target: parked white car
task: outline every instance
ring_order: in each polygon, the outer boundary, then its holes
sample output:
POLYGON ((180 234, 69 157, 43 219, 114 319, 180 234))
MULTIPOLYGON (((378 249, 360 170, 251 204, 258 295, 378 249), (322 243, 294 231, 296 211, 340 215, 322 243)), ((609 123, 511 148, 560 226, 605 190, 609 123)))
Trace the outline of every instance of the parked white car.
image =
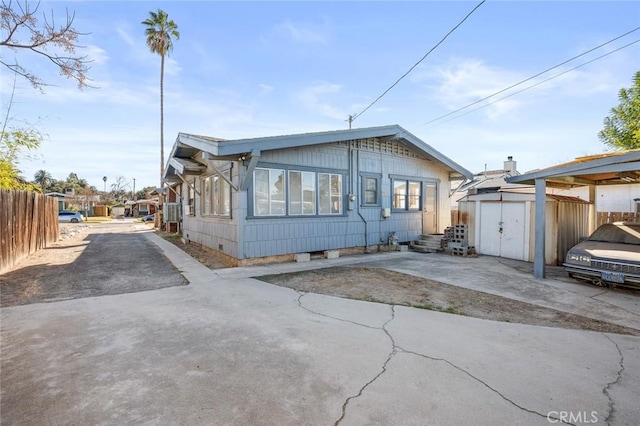
POLYGON ((598 285, 640 287, 640 223, 633 223, 617 222, 600 226, 595 232, 584 241, 571 248, 568 252, 564 266, 570 277, 590 281, 598 285))
POLYGON ((85 221, 85 220, 84 216, 77 212, 69 211, 64 211, 64 210, 59 212, 58 222, 64 222, 77 223, 85 221))

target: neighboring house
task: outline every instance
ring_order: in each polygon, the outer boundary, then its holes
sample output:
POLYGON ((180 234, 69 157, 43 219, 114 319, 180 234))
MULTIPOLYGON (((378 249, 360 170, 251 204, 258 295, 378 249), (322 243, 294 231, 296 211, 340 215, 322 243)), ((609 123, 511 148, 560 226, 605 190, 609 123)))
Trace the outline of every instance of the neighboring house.
POLYGON ((398 125, 380 127, 234 140, 226 140, 180 133, 171 152, 164 176, 166 182, 177 192, 184 211, 181 230, 184 238, 214 249, 242 263, 250 259, 354 248, 367 248, 395 241, 402 243, 418 239, 420 235, 441 232, 450 224, 450 180, 461 177, 472 178, 471 173, 398 125))
POLYGON ((58 209, 59 211, 71 209, 79 210, 87 216, 91 216, 93 213, 93 209, 100 201, 100 195, 89 195, 77 194, 72 188, 64 189, 64 193, 54 192, 46 193, 45 195, 58 198, 58 209))
MULTIPOLYGON (((640 184, 636 183, 623 184, 604 186, 597 186, 595 189, 595 203, 597 212, 631 212, 636 213, 640 212, 640 184)), ((559 194, 574 196, 585 200, 589 199, 589 187, 578 187, 565 190, 552 188, 552 192, 559 194)))
POLYGON ((144 216, 155 213, 157 209, 158 201, 157 199, 143 199, 141 200, 129 200, 125 201, 125 208, 124 215, 132 217, 144 216))
POLYGON ((452 207, 457 209, 457 204, 460 199, 467 195, 490 192, 494 192, 500 189, 508 189, 521 187, 524 185, 512 184, 507 184, 506 178, 520 174, 517 170, 517 163, 510 155, 503 164, 503 168, 495 170, 487 170, 475 174, 471 180, 460 180, 452 182, 452 186, 455 191, 451 197, 452 207))
POLYGON ((144 199, 142 200, 137 200, 137 207, 139 216, 143 216, 155 213, 157 209, 158 203, 158 199, 144 199))
POLYGON ((58 211, 66 210, 68 207, 67 196, 68 198, 67 194, 56 192, 45 193, 46 196, 54 197, 58 199, 58 211))

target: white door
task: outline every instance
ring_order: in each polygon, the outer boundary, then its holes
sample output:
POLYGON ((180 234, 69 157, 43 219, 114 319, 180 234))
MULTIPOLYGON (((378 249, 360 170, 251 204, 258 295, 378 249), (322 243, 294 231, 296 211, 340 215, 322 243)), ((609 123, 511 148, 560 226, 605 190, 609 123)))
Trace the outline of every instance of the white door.
POLYGON ((423 186, 424 190, 423 203, 423 227, 422 233, 425 235, 437 233, 437 191, 436 184, 432 183, 424 183, 423 186))
POLYGON ((524 258, 525 246, 525 203, 501 203, 502 207, 502 231, 500 241, 500 256, 507 258, 521 260, 528 260, 524 258))
POLYGON ((478 252, 485 255, 500 256, 500 240, 501 204, 503 203, 493 202, 484 202, 480 204, 480 237, 478 247, 478 252))
POLYGON ((525 203, 491 202, 483 202, 480 207, 480 238, 478 250, 481 254, 496 256, 520 260, 527 260, 525 257, 525 203))

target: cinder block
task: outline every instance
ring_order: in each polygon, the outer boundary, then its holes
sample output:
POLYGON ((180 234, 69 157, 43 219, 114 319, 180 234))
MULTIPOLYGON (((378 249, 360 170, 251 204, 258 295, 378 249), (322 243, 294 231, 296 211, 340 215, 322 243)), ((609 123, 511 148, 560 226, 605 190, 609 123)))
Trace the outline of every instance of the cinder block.
POLYGON ((294 261, 297 262, 308 262, 311 260, 311 256, 310 253, 298 253, 294 255, 294 261))
POLYGON ((328 250, 324 251, 324 258, 327 259, 334 259, 339 258, 339 251, 337 250, 328 250))

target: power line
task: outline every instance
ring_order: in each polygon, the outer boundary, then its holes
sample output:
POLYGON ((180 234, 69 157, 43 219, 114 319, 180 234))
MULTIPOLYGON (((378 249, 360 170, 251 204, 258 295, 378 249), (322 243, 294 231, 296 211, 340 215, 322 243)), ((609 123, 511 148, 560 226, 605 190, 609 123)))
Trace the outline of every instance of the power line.
MULTIPOLYGON (((559 77, 603 58, 639 42, 640 42, 640 38, 614 50, 592 59, 582 64, 576 66, 567 70, 522 89, 498 99, 466 112, 466 113, 453 117, 441 123, 431 126, 432 127, 448 122, 484 108, 503 100, 516 95, 544 83, 559 77)), ((474 104, 469 104, 466 108, 474 104)))
POLYGON ((474 7, 460 22, 456 25, 433 47, 417 62, 406 72, 399 78, 388 88, 370 104, 363 110, 359 113, 354 115, 350 115, 348 121, 351 128, 351 123, 365 112, 381 99, 385 95, 392 89, 415 68, 431 53, 441 44, 460 26, 487 0, 482 0, 479 4, 474 7))
MULTIPOLYGON (((519 82, 483 98, 475 101, 465 106, 438 117, 423 124, 424 125, 430 124, 452 115, 504 92, 522 84, 550 71, 596 50, 607 45, 640 29, 640 27, 636 27, 636 28, 588 50, 584 52, 547 69, 536 74, 519 82)), ((596 59, 596 60, 601 58, 608 55, 604 55, 596 59)), ((635 42, 623 47, 623 48, 635 43, 635 42)), ((617 49, 610 53, 612 53, 621 49, 617 49)), ((588 61, 585 65, 589 63, 594 61, 588 61)), ((535 87, 535 85, 530 87, 535 87)), ((563 73, 557 76, 564 74, 563 73)))

